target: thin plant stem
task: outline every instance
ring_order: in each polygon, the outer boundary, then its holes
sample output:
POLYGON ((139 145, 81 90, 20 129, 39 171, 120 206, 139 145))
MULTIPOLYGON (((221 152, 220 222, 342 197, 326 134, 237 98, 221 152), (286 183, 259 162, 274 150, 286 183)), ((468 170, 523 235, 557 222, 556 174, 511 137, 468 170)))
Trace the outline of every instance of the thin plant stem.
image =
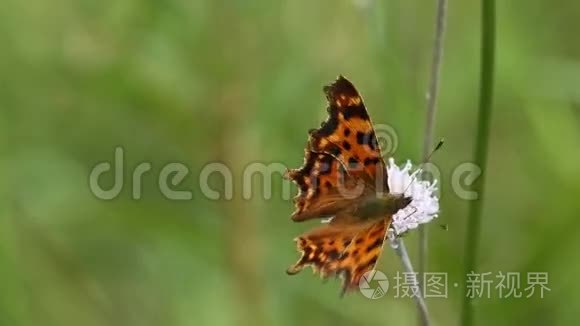
MULTIPOLYGON (((389 236, 390 245, 394 250, 401 260, 404 268, 405 272, 411 275, 415 275, 414 270, 403 240, 401 238, 394 236, 389 236)), ((413 297, 417 306, 419 313, 420 319, 423 325, 429 326, 430 324, 428 309, 423 297, 423 292, 418 280, 416 280, 417 285, 413 297)))
MULTIPOLYGON (((481 218, 484 196, 485 174, 487 162, 489 133, 493 98, 494 70, 495 42, 495 0, 482 0, 481 64, 480 71, 480 92, 479 103, 478 126, 476 144, 474 151, 474 157, 475 163, 480 167, 483 172, 482 177, 475 182, 473 188, 478 195, 478 199, 471 202, 469 208, 467 231, 466 236, 465 243, 464 276, 477 269, 477 260, 479 237, 481 225, 481 218)), ((472 300, 468 295, 468 289, 464 284, 463 291, 463 299, 461 317, 461 325, 468 326, 472 325, 473 321, 473 309, 472 300)))
MULTIPOLYGON (((444 39, 446 24, 447 0, 437 0, 437 6, 434 41, 431 67, 429 87, 427 95, 426 112, 426 121, 422 157, 423 162, 427 164, 433 145, 433 138, 438 95, 441 66, 443 57, 444 39)), ((418 271, 419 279, 422 280, 427 264, 428 236, 426 227, 422 224, 419 228, 419 256, 418 271)), ((421 288, 424 285, 420 281, 421 288)), ((426 325, 423 321, 420 325, 426 325)))

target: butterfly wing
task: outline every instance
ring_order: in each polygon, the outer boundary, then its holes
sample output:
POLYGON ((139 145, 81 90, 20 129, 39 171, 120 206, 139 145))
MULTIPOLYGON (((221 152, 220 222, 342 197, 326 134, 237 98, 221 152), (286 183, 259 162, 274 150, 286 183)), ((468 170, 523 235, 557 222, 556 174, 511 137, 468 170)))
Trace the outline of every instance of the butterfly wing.
POLYGON ((295 206, 295 210, 292 215, 292 219, 296 221, 301 221, 312 218, 332 216, 348 207, 353 205, 364 192, 365 186, 363 182, 353 174, 347 171, 343 164, 335 157, 327 153, 318 153, 307 148, 305 155, 304 164, 301 168, 287 171, 287 177, 297 184, 299 188, 299 192, 294 199, 295 206))
POLYGON ((339 76, 334 83, 323 88, 329 103, 327 109, 329 116, 319 129, 313 130, 310 134, 310 145, 314 151, 329 153, 345 164, 350 171, 363 171, 366 182, 378 191, 388 194, 388 185, 385 165, 372 123, 361 96, 352 83, 342 76, 339 76))
MULTIPOLYGON (((309 266, 322 277, 337 276, 343 279, 342 287, 343 293, 357 287, 362 276, 374 268, 382 252, 387 230, 391 222, 390 216, 384 219, 371 221, 364 223, 341 223, 343 217, 339 215, 330 223, 305 233, 294 240, 301 255, 300 259, 293 265, 288 268, 287 273, 292 275, 309 266)), ((356 220, 356 217, 349 217, 348 220, 356 220)))
POLYGON ((301 221, 312 218, 327 216, 331 216, 354 204, 362 198, 364 194, 369 195, 376 190, 388 193, 387 177, 385 166, 369 115, 359 94, 352 84, 345 78, 340 75, 334 83, 324 88, 328 103, 329 116, 319 129, 312 130, 305 153, 304 165, 300 168, 288 171, 287 177, 296 183, 299 187, 299 192, 294 201, 296 206, 292 218, 296 221, 301 221))

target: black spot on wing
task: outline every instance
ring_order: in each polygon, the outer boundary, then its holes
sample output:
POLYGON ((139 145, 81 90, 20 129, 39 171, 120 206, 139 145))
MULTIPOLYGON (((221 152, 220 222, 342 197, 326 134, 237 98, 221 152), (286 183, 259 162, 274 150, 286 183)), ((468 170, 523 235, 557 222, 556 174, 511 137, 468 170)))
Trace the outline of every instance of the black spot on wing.
POLYGON ((364 161, 364 165, 367 166, 375 164, 378 164, 379 160, 379 159, 375 157, 376 158, 366 158, 364 161))
POLYGON ((332 143, 328 145, 327 150, 328 153, 334 156, 338 156, 341 152, 341 149, 336 145, 332 143))
POLYGON ((332 250, 328 252, 328 257, 330 260, 334 260, 339 259, 340 255, 340 253, 335 249, 332 250))
POLYGON ((332 185, 329 181, 325 181, 325 187, 330 190, 333 186, 332 185))
POLYGON ((342 143, 342 147, 346 150, 348 151, 349 150, 352 148, 349 142, 345 140, 342 143))
POLYGON ((361 145, 365 145, 369 146, 372 150, 374 150, 378 149, 377 139, 376 139, 374 131, 370 131, 369 133, 364 133, 359 131, 356 135, 357 143, 361 145))
POLYGON ((358 166, 358 162, 354 157, 350 157, 348 161, 348 165, 349 169, 353 170, 357 168, 358 166))
POLYGON ((361 145, 365 144, 366 140, 365 141, 365 136, 366 134, 362 132, 358 131, 356 134, 357 143, 360 145, 361 145))
POLYGON ((362 105, 359 105, 355 106, 350 106, 343 110, 343 115, 345 119, 345 120, 349 120, 354 117, 356 117, 365 120, 369 120, 369 116, 364 106, 362 105))
POLYGON ((332 166, 334 158, 331 156, 327 154, 319 154, 318 158, 319 160, 319 175, 325 175, 330 174, 332 170, 332 166))
POLYGON ((369 253, 375 249, 381 246, 383 242, 383 239, 381 238, 377 238, 375 241, 366 248, 366 252, 369 253))

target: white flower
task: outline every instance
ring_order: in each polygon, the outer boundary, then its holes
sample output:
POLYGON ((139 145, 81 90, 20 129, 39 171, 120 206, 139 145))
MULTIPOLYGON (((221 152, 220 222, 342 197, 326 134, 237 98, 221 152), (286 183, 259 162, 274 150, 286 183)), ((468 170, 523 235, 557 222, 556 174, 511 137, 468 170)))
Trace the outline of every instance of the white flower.
POLYGON ((393 158, 389 158, 387 166, 389 190, 392 193, 403 193, 407 196, 412 198, 410 204, 393 215, 393 220, 391 226, 397 236, 409 230, 417 228, 420 224, 427 223, 438 216, 439 208, 439 200, 435 193, 436 190, 437 180, 431 182, 418 179, 421 173, 420 169, 412 171, 412 165, 409 161, 401 167, 397 166, 393 158))

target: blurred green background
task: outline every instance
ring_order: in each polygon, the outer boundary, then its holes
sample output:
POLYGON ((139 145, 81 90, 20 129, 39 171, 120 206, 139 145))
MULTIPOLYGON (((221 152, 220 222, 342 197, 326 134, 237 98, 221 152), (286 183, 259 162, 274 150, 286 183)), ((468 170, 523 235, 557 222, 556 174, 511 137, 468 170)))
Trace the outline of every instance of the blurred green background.
MULTIPOLYGON (((292 168, 300 165, 308 131, 325 118, 325 100, 320 88, 343 73, 360 89, 375 123, 387 123, 396 129, 399 141, 396 159, 419 160, 424 129, 424 111, 434 24, 434 1, 185 1, 4 0, 0 5, 0 301, 0 325, 409 325, 417 319, 413 300, 388 296, 372 301, 357 293, 340 299, 338 281, 322 282, 307 271, 291 278, 283 271, 298 258, 292 238, 317 223, 291 223, 292 203, 280 196, 285 183, 277 174, 273 180, 273 197, 265 201, 256 180, 257 192, 252 200, 242 199, 242 169, 251 162, 282 163, 292 168), (98 162, 112 161, 116 145, 124 147, 124 189, 116 199, 109 201, 97 199, 89 189, 89 172, 98 162), (233 200, 206 199, 199 186, 199 171, 210 162, 224 162, 234 173, 233 200), (185 181, 172 189, 193 191, 193 200, 179 201, 165 199, 156 180, 165 163, 182 162, 191 170, 185 181), (132 171, 140 162, 151 162, 152 171, 144 175, 141 200, 132 200, 132 171)), ((479 266, 481 272, 548 272, 550 290, 544 298, 476 299, 475 316, 478 325, 567 325, 576 323, 580 301, 579 266, 580 232, 577 219, 580 208, 580 82, 579 1, 498 1, 497 75, 479 266)), ((453 194, 450 177, 457 165, 471 160, 477 123, 480 17, 477 1, 451 1, 435 137, 446 137, 446 146, 433 157, 442 174, 441 216, 429 226, 430 244, 428 271, 449 272, 449 298, 427 299, 434 325, 453 325, 458 321, 462 291, 450 285, 461 280, 467 202, 453 194), (442 231, 438 223, 448 224, 448 231, 442 231)), ((390 276, 403 269, 395 254, 388 247, 379 267, 390 276)), ((417 231, 405 238, 412 258, 416 260, 417 231)), ((101 179, 102 188, 111 187, 114 175, 108 174, 101 179)), ((219 190, 220 176, 211 176, 212 185, 219 190)))

